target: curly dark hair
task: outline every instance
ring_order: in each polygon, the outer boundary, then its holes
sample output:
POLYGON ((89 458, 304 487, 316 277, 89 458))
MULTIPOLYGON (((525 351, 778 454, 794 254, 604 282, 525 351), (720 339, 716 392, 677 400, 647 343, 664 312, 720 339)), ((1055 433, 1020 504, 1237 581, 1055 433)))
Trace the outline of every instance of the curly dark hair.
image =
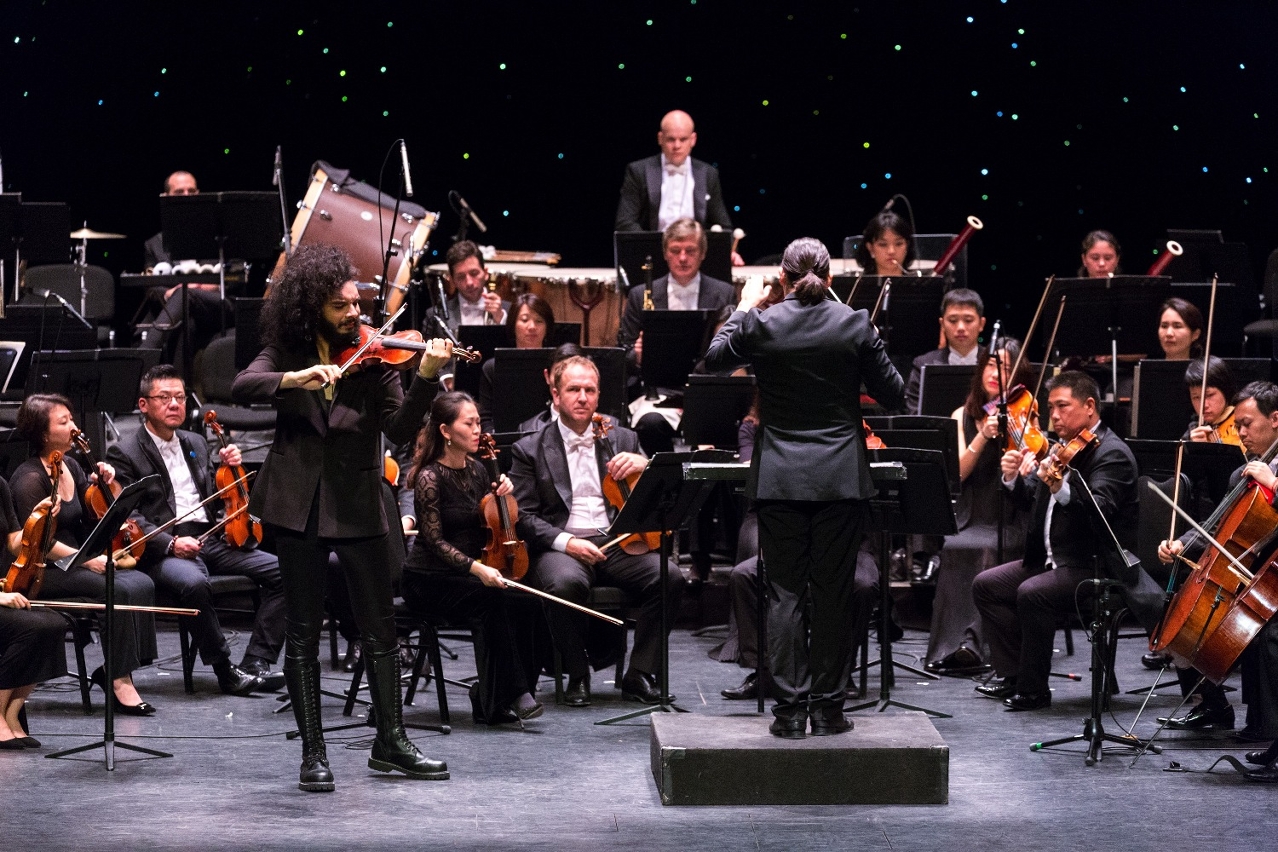
POLYGON ((343 249, 325 244, 301 245, 288 261, 278 281, 273 282, 259 320, 261 338, 265 345, 273 344, 286 349, 294 349, 314 340, 324 304, 348 281, 354 280, 357 275, 350 257, 343 249))

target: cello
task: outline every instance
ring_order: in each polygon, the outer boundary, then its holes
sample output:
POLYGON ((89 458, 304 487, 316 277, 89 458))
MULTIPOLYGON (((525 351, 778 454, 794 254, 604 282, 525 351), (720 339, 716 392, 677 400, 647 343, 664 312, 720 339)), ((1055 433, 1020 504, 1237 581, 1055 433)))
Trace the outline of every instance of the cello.
MULTIPOLYGON (((603 551, 614 546, 620 546, 623 551, 631 555, 641 555, 660 549, 660 532, 648 532, 627 534, 605 543, 599 550, 603 551)), ((619 481, 609 476, 602 477, 601 485, 605 499, 617 510, 621 509, 630 496, 634 485, 641 475, 641 471, 619 481)), ((594 414, 592 420, 592 428, 595 439, 600 442, 607 456, 611 459, 616 453, 610 440, 606 437, 612 427, 604 415, 594 414)))
POLYGON ((44 575, 46 557, 55 540, 56 526, 54 512, 58 502, 57 484, 62 472, 62 453, 55 451, 50 455, 51 495, 53 503, 47 506, 39 504, 24 523, 19 553, 9 568, 3 584, 3 591, 21 594, 29 598, 36 598, 41 591, 44 575))
MULTIPOLYGON (((223 534, 228 544, 236 548, 254 547, 263 541, 263 531, 260 523, 247 514, 249 496, 243 465, 232 466, 222 463, 217 469, 215 476, 216 487, 220 490, 226 489, 223 498, 226 521, 223 534), (226 487, 233 484, 233 488, 226 487)), ((208 410, 204 416, 204 423, 218 438, 220 450, 225 450, 229 447, 223 428, 217 420, 216 411, 208 410)))
POLYGON ((489 539, 483 550, 483 564, 496 567, 506 579, 521 580, 529 568, 529 559, 525 543, 519 539, 514 525, 518 515, 517 503, 511 494, 498 496, 495 492, 501 476, 497 461, 498 452, 495 440, 491 434, 485 433, 480 436, 479 457, 484 463, 490 482, 494 483, 494 489, 481 499, 480 510, 488 527, 489 539))

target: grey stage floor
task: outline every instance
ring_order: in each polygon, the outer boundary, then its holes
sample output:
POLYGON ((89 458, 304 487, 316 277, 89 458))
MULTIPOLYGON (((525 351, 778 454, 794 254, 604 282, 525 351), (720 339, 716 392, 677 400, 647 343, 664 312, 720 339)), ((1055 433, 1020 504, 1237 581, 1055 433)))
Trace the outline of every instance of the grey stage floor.
MULTIPOLYGON (((118 739, 174 752, 173 759, 140 759, 119 750, 117 770, 107 773, 98 749, 71 760, 45 760, 43 754, 101 737, 101 694, 95 693, 96 716, 84 717, 71 683, 52 684, 36 693, 30 705, 33 733, 45 743, 40 751, 0 752, 1 834, 4 849, 264 848, 299 849, 403 848, 660 849, 1062 849, 1269 848, 1278 827, 1277 787, 1246 782, 1226 767, 1204 773, 1220 753, 1242 756, 1243 746, 1231 740, 1170 735, 1163 756, 1149 754, 1131 768, 1129 758, 1109 754, 1100 765, 1085 768, 1080 746, 1031 754, 1029 743, 1078 731, 1089 707, 1087 682, 1057 681, 1051 710, 1015 715, 974 694, 970 681, 951 679, 929 684, 903 674, 895 697, 954 714, 934 724, 951 748, 950 803, 944 806, 662 807, 649 771, 649 723, 643 719, 610 728, 591 724, 631 707, 597 674, 594 707, 572 710, 552 706, 524 732, 472 725, 464 691, 452 687, 453 734, 413 733, 425 753, 448 760, 453 778, 445 782, 412 782, 367 770, 368 729, 331 735, 330 752, 339 790, 333 794, 304 794, 295 789, 300 746, 282 736, 292 722, 272 697, 230 698, 218 694, 210 670, 197 665, 197 695, 185 695, 173 660, 138 673, 140 691, 160 709, 152 719, 119 718, 118 739), (1189 772, 1166 772, 1172 760, 1189 772)), ((741 680, 741 670, 706 658, 716 639, 678 630, 672 639, 672 687, 681 705, 700 715, 745 714, 754 707, 720 699, 718 690, 741 680)), ((1126 640, 1119 651, 1119 677, 1124 690, 1152 683, 1153 674, 1139 668, 1140 641, 1126 640)), ((1133 720, 1140 699, 1126 694, 1115 699, 1110 731, 1133 720)), ((1154 716, 1174 707, 1175 697, 1155 697, 1139 725, 1141 734, 1155 730, 1154 716)), ((459 645, 461 660, 444 663, 450 678, 474 674, 469 646, 459 645)), ((1077 657, 1059 657, 1057 668, 1086 673, 1088 649, 1082 636, 1077 657)), ((408 718, 437 719, 433 691, 420 697, 408 718)), ((922 651, 924 637, 912 630, 898 647, 904 658, 922 651)), ((342 722, 339 702, 325 698, 325 721, 342 722)), ((168 624, 161 634, 161 649, 176 653, 176 635, 168 624)), ((341 691, 348 678, 334 673, 325 686, 341 691)))

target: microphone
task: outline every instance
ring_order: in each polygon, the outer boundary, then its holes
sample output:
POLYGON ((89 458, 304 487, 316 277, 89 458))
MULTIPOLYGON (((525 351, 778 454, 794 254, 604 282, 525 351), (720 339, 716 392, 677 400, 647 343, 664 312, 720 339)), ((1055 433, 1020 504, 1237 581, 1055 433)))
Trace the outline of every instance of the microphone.
POLYGON ((277 145, 274 158, 272 186, 277 188, 280 184, 280 179, 282 168, 281 146, 277 145))
POLYGON ((400 150, 402 166, 405 184, 405 193, 408 198, 412 198, 414 194, 411 179, 411 175, 408 158, 406 150, 406 144, 402 138, 400 141, 400 150))
POLYGON ((55 292, 45 289, 37 289, 32 291, 46 302, 50 299, 54 299, 71 310, 78 314, 74 307, 64 298, 55 292))
POLYGON ((992 333, 991 339, 988 350, 990 354, 994 354, 998 352, 998 347, 1000 342, 999 338, 1001 327, 1001 319, 997 319, 995 323, 992 333))
POLYGON ((454 192, 463 216, 468 216, 481 233, 486 233, 488 228, 460 195, 454 192))
POLYGON ((441 315, 445 322, 451 321, 451 319, 448 308, 442 279, 436 277, 436 283, 438 299, 438 314, 441 315))
POLYGON ((893 195, 886 203, 881 209, 880 214, 885 213, 891 211, 895 203, 897 196, 893 195))

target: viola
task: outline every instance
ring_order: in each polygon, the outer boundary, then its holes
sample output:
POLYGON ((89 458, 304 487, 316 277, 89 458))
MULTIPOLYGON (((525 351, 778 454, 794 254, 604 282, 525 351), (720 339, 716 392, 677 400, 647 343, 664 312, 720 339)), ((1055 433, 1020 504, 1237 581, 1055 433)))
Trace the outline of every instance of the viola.
MULTIPOLYGON (((604 496, 613 507, 620 510, 629 498, 633 488, 642 472, 637 472, 622 480, 616 480, 610 476, 603 477, 601 484, 604 496)), ((654 532, 628 534, 615 543, 625 552, 632 555, 641 555, 659 549, 660 545, 660 532, 654 532)), ((617 454, 607 436, 612 427, 603 415, 595 414, 592 419, 592 428, 595 439, 600 442, 609 459, 617 454)))
POLYGON ((494 483, 494 490, 483 497, 480 506, 480 511, 488 527, 489 539, 483 550, 483 563, 496 568, 508 579, 519 580, 524 577, 529 566, 529 559, 525 543, 518 536, 514 526, 518 516, 517 504, 512 495, 498 496, 495 492, 501 476, 497 460, 498 451, 492 434, 484 433, 480 439, 479 457, 484 463, 490 482, 494 483))
MULTIPOLYGON (((1007 409, 1007 443, 1005 450, 1012 451, 1032 450, 1038 460, 1042 460, 1049 450, 1050 443, 1039 427, 1039 411, 1037 401, 1032 393, 1023 385, 1017 384, 1008 392, 1007 409)), ((984 411, 988 414, 997 414, 1001 406, 1001 400, 994 400, 984 405, 984 411)))
MULTIPOLYGON (((430 347, 418 330, 407 330, 390 334, 379 334, 378 329, 361 324, 357 337, 347 346, 332 356, 333 363, 342 365, 345 370, 357 366, 383 365, 399 371, 413 369, 418 366, 422 353, 430 347)), ((454 347, 453 356, 473 364, 483 359, 480 353, 468 348, 454 347)))
POLYGON ((1044 482, 1050 486, 1062 481, 1068 470, 1069 464, 1077 455, 1098 445, 1101 440, 1089 429, 1085 428, 1063 445, 1058 445, 1049 457, 1049 465, 1047 470, 1041 477, 1044 482))
MULTIPOLYGON (((137 521, 129 517, 112 539, 112 552, 119 555, 115 558, 116 567, 123 570, 134 569, 145 551, 145 544, 139 541, 144 537, 137 521)), ((97 519, 103 518, 122 490, 122 486, 114 480, 105 488, 98 483, 91 483, 85 491, 84 500, 97 519)), ((71 438, 73 444, 86 460, 89 469, 97 471, 101 475, 100 464, 93 454, 91 445, 82 431, 77 429, 72 431, 71 438)))
MULTIPOLYGON (((217 488, 225 491, 222 496, 226 520, 223 536, 229 544, 237 548, 254 547, 263 541, 263 531, 260 523, 252 518, 248 512, 249 493, 245 480, 245 471, 241 465, 234 466, 223 464, 217 468, 215 476, 217 488)), ((229 445, 223 429, 216 417, 216 410, 207 410, 204 416, 204 423, 218 438, 220 449, 225 450, 229 445)))
POLYGON ((24 524, 19 552, 8 570, 4 583, 4 591, 11 593, 18 593, 32 599, 39 595, 43 582, 46 557, 55 540, 56 524, 53 512, 58 500, 57 485, 62 473, 62 453, 55 451, 50 455, 51 496, 53 500, 53 505, 38 505, 24 524))

